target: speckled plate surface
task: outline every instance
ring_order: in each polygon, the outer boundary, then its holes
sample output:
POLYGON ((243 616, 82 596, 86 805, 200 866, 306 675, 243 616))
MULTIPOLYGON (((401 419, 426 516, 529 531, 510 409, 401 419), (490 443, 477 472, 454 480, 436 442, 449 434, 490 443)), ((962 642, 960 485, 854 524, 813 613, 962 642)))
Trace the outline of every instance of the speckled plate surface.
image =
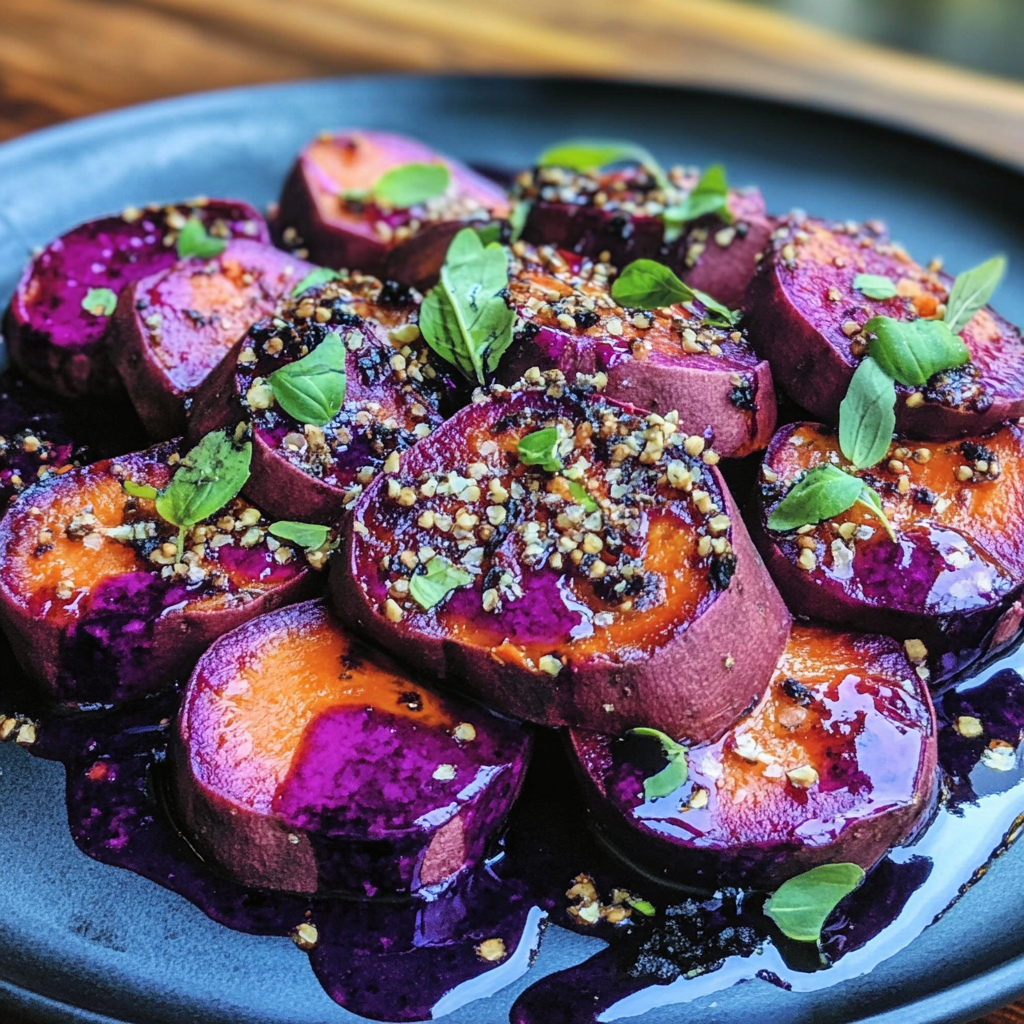
MULTIPOLYGON (((321 128, 361 126, 406 132, 470 162, 514 168, 528 163, 544 144, 569 135, 625 136, 645 143, 665 162, 725 162, 734 183, 758 183, 774 211, 798 207, 839 219, 885 218, 894 236, 922 258, 940 254, 958 272, 1001 250, 1011 257, 1011 275, 1000 291, 999 307, 1011 320, 1024 320, 1024 236, 1021 176, 963 153, 876 126, 745 99, 620 84, 491 79, 374 78, 243 89, 171 100, 62 125, 0 146, 0 301, 5 305, 30 249, 83 220, 124 207, 203 194, 244 198, 260 205, 274 198, 298 147, 321 128)), ((96 863, 77 851, 68 833, 63 802, 63 768, 8 744, 0 747, 0 1020, 94 1024, 337 1024, 359 1020, 326 997, 303 956, 288 939, 255 937, 225 930, 180 897, 126 871, 96 863)), ((921 1024, 967 1020, 1024 994, 1024 846, 1017 846, 934 926, 871 972, 816 992, 790 993, 758 980, 632 1019, 639 1024, 703 1024, 770 1019, 778 1024, 921 1024)), ((549 927, 536 964, 504 990, 443 1018, 453 1024, 504 1024, 513 999, 534 979, 590 957, 603 943, 549 927)), ((13 667, 0 656, 0 700, 13 667)))

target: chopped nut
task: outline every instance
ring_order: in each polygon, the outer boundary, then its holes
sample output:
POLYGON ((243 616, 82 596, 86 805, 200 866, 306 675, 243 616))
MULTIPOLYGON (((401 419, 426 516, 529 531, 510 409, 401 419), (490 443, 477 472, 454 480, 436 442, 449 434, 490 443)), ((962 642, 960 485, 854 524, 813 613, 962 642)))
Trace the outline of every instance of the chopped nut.
POLYGON ((481 960, 488 962, 498 962, 506 959, 507 953, 504 941, 500 938, 491 938, 484 940, 475 947, 476 953, 481 960))
POLYGON ((957 718, 955 725, 958 732, 965 738, 975 738, 980 737, 984 731, 983 723, 976 717, 972 716, 962 715, 957 718))
POLYGON ((450 781, 454 780, 457 774, 457 767, 449 763, 439 764, 433 773, 432 778, 438 781, 450 781))
POLYGON ((816 567, 817 562, 815 553, 809 549, 802 549, 797 561, 800 567, 807 571, 813 571, 816 567))
POLYGON ((555 656, 550 654, 546 654, 539 659, 538 666, 540 670, 552 676, 557 676, 563 667, 561 661, 555 656))
POLYGON ((930 461, 932 457, 932 453, 930 449, 922 447, 917 449, 913 453, 913 460, 921 464, 924 464, 930 461))
POLYGON ((396 623, 401 621, 404 613, 401 607, 392 599, 388 598, 385 602, 384 607, 385 614, 389 621, 396 623))
POLYGON ((398 451, 393 451, 387 458, 383 465, 383 472, 387 474, 392 474, 398 472, 400 464, 400 456, 398 451))
POLYGON ((691 435, 686 438, 683 446, 686 453, 692 457, 697 457, 704 451, 705 443, 704 438, 697 435, 691 435))
POLYGON ((726 514, 720 514, 711 518, 707 524, 708 528, 712 534, 717 535, 724 533, 730 529, 731 525, 731 520, 726 514))
POLYGON ((788 730, 793 730, 801 726, 807 717, 808 713, 806 709, 800 706, 791 706, 783 709, 778 716, 778 723, 788 730))
POLYGON ((794 786, 803 789, 808 789, 818 783, 819 779, 818 773, 811 765, 804 765, 786 772, 787 777, 794 786))
POLYGON ((961 482, 966 482, 972 479, 974 475, 974 469, 970 466, 962 465, 957 469, 956 474, 957 480, 961 482))
POLYGON ((907 656, 911 662, 918 663, 922 662, 928 657, 928 652, 926 647, 920 639, 909 639, 904 642, 904 646, 907 656))
POLYGON ((905 405, 909 408, 917 408, 924 404, 925 400, 924 396, 921 392, 915 391, 906 397, 905 405))
POLYGON ((465 743, 473 741, 476 737, 477 733, 475 728, 470 722, 460 722, 454 729, 452 735, 457 741, 465 743))
POLYGON ((315 925, 309 922, 304 922, 296 927, 292 933, 292 938, 295 944, 301 949, 308 952, 313 950, 317 946, 319 939, 319 935, 318 930, 315 925))
POLYGON ((33 723, 27 722, 19 728, 15 738, 16 743, 23 746, 28 746, 34 744, 37 738, 36 728, 33 723))

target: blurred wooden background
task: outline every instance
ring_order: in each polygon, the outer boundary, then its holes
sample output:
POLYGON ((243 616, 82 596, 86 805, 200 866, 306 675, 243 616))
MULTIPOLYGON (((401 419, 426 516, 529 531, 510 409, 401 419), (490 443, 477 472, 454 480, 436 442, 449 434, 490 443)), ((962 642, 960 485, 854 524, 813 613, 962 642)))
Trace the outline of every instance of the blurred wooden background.
MULTIPOLYGON (((682 83, 763 95, 861 114, 965 145, 1024 169, 1024 85, 881 48, 816 29, 767 8, 725 0, 0 0, 0 140, 71 118, 137 102, 201 90, 297 78, 384 71, 554 74, 682 83)), ((985 1017, 985 1024, 1024 1024, 1024 1002, 985 1017)))

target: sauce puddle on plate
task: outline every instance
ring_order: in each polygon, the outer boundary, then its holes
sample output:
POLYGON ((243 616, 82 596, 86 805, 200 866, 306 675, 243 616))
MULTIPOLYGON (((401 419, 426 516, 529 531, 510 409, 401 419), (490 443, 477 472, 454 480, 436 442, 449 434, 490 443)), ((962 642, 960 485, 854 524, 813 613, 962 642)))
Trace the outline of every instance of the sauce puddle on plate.
POLYGON ((180 894, 225 927, 261 935, 291 935, 310 949, 312 968, 329 996, 346 1008, 371 1019, 394 1021, 434 1019, 513 983, 528 970, 548 922, 605 940, 607 947, 581 964, 540 979, 519 996, 511 1011, 512 1024, 584 1024, 633 1019, 654 1008, 684 1003, 756 977, 790 990, 808 992, 858 977, 905 947, 952 904, 1024 830, 1024 654, 1019 648, 951 685, 937 699, 942 795, 930 821, 911 845, 894 849, 870 873, 864 885, 845 899, 826 923, 820 946, 787 940, 762 912, 765 894, 727 890, 710 896, 669 886, 629 867, 603 847, 592 832, 559 741, 552 733, 541 734, 527 780, 503 839, 483 868, 431 899, 373 900, 307 897, 248 889, 226 878, 198 856, 175 825, 165 753, 179 698, 176 693, 127 708, 43 719, 32 752, 66 765, 69 824, 75 843, 91 858, 136 872, 180 894), (603 913, 592 925, 577 913, 595 890, 603 913))

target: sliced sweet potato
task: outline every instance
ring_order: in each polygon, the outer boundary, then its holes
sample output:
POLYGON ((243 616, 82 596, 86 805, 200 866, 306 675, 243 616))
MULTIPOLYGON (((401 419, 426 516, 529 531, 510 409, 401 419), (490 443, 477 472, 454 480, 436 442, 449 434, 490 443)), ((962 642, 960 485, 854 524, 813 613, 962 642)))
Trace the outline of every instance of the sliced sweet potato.
POLYGON ((573 729, 569 744, 598 825, 623 855, 674 881, 711 888, 724 884, 770 888, 821 863, 850 862, 869 869, 892 847, 906 841, 931 806, 936 785, 937 729, 929 695, 897 641, 885 637, 839 632, 820 627, 795 625, 767 692, 755 709, 717 742, 688 749, 688 779, 670 795, 645 799, 644 781, 664 769, 667 760, 658 738, 633 734, 618 739, 573 729))
POLYGON ((186 675, 199 655, 214 638, 258 614, 310 595, 317 582, 301 550, 267 535, 268 520, 240 498, 187 533, 180 561, 176 550, 177 528, 157 516, 153 500, 129 496, 122 484, 128 480, 158 488, 167 485, 184 449, 172 442, 136 454, 71 470, 23 493, 12 503, 0 525, 0 621, 23 667, 58 701, 71 704, 111 703, 159 690, 186 675))
POLYGON ((479 707, 433 694, 383 653, 368 647, 346 632, 320 601, 309 601, 256 618, 218 640, 200 660, 186 690, 172 752, 177 799, 186 829, 199 849, 244 885, 301 892, 352 891, 369 894, 435 890, 481 862, 518 794, 529 758, 530 736, 525 728, 479 707))
POLYGON ((610 297, 611 266, 544 246, 537 248, 521 242, 514 244, 510 289, 519 317, 516 340, 499 367, 498 379, 510 384, 530 368, 559 369, 572 381, 579 374, 606 374, 605 395, 662 415, 674 409, 679 413, 679 428, 690 434, 708 435, 721 457, 740 457, 767 445, 776 423, 775 395, 768 364, 754 354, 742 330, 715 327, 682 305, 650 311, 625 310, 610 297))
POLYGON ((670 417, 646 417, 603 398, 563 387, 552 372, 548 389, 501 390, 459 412, 401 457, 398 467, 370 485, 354 508, 354 528, 329 577, 334 606, 343 619, 408 661, 504 712, 542 724, 617 729, 649 724, 700 740, 718 736, 761 695, 787 636, 790 617, 749 541, 744 526, 701 438, 681 434, 670 417), (517 452, 523 437, 558 429, 561 473, 524 463, 517 452))
POLYGON ((731 190, 728 202, 734 221, 729 225, 712 213, 686 224, 680 237, 666 244, 663 209, 682 203, 700 179, 697 171, 674 168, 669 172, 670 189, 661 188, 645 168, 636 167, 605 172, 582 173, 555 167, 540 167, 519 176, 512 198, 531 203, 522 236, 526 241, 539 245, 546 244, 597 260, 603 254, 618 269, 641 257, 663 260, 686 281, 734 309, 739 307, 756 266, 756 257, 768 243, 773 227, 758 189, 731 190))
POLYGON ((508 217, 509 207, 505 191, 456 160, 444 156, 413 139, 381 132, 353 131, 335 134, 324 133, 302 150, 283 189, 278 219, 284 244, 316 262, 332 267, 352 269, 421 288, 434 283, 450 243, 457 231, 468 224, 482 225, 508 217), (446 193, 407 209, 386 208, 371 197, 357 198, 349 194, 370 191, 384 173, 410 163, 443 164, 451 174, 446 193))
POLYGON ((123 214, 86 222, 53 241, 26 267, 7 311, 4 330, 13 362, 38 386, 68 397, 114 393, 122 389, 120 380, 112 365, 108 346, 111 315, 100 301, 93 308, 84 308, 85 299, 93 289, 105 289, 117 294, 127 285, 173 264, 177 258, 175 246, 179 231, 192 216, 200 219, 211 234, 222 238, 241 237, 269 243, 267 228, 258 212, 245 203, 221 200, 197 201, 192 203, 124 210, 123 214))
POLYGON ((1024 427, 1014 423, 989 436, 961 442, 917 443, 894 442, 888 457, 873 469, 856 473, 878 493, 897 537, 895 544, 865 506, 859 505, 804 532, 774 532, 767 527, 768 516, 805 470, 827 462, 844 466, 835 432, 818 424, 798 423, 782 428, 771 443, 764 461, 753 535, 771 573, 793 613, 872 632, 883 629, 898 639, 916 639, 940 651, 978 645, 1024 587, 1024 532, 1019 513, 1024 504, 1024 427))
POLYGON ((220 255, 207 260, 192 256, 130 285, 121 292, 110 338, 113 360, 133 403, 151 436, 163 440, 185 433, 186 405, 191 395, 240 337, 258 320, 274 314, 314 267, 264 243, 234 239, 220 255))
MULTIPOLYGON (((902 248, 890 242, 879 224, 834 226, 813 218, 793 217, 781 224, 746 295, 750 335, 756 347, 769 361, 776 384, 815 417, 834 424, 855 370, 868 346, 861 327, 876 314, 901 320, 935 317, 946 300, 953 280, 934 266, 926 269, 913 261, 902 248), (855 277, 860 273, 889 277, 900 294, 890 299, 872 299, 852 287, 855 277)), ((940 440, 979 434, 1024 413, 1024 343, 1019 330, 987 306, 976 314, 961 334, 972 359, 964 366, 935 374, 922 389, 897 384, 896 430, 911 437, 940 440)))
POLYGON ((439 382, 415 323, 416 308, 407 304, 381 304, 382 285, 374 278, 355 275, 312 289, 295 299, 281 317, 260 321, 235 345, 197 391, 189 417, 189 436, 196 440, 214 429, 231 428, 251 419, 253 427, 252 473, 244 492, 275 518, 335 524, 388 459, 430 432, 441 420, 431 388, 439 382), (342 336, 347 347, 345 404, 334 419, 324 427, 302 424, 280 409, 266 380, 273 371, 315 349, 330 333, 342 336))

